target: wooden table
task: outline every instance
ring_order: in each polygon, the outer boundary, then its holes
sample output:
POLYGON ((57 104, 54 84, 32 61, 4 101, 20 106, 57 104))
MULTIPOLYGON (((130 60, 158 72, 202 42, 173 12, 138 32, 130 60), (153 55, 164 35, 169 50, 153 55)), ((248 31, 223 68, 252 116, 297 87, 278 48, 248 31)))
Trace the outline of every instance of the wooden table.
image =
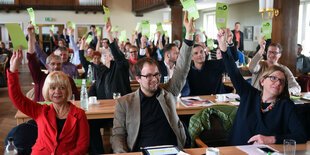
MULTIPOLYGON (((89 105, 89 108, 87 112, 86 113, 88 119, 98 119, 113 118, 114 116, 115 104, 115 100, 111 99, 106 99, 102 100, 97 100, 101 103, 96 105, 95 104, 89 105)), ((182 104, 181 103, 177 103, 176 106, 176 108, 178 115, 188 115, 197 113, 200 110, 206 108, 204 107, 186 107, 182 104)), ((29 117, 18 110, 15 116, 15 117, 17 120, 17 124, 20 124, 30 119, 29 117)), ((211 100, 213 102, 217 104, 224 104, 233 105, 228 102, 229 103, 217 102, 215 100, 216 96, 214 95, 208 95, 204 96, 199 96, 202 98, 207 100, 211 100)), ((79 106, 80 102, 81 101, 76 101, 72 104, 79 106)))
MULTIPOLYGON (((246 153, 240 150, 235 146, 228 146, 226 147, 215 147, 218 148, 220 151, 220 155, 247 155, 246 153)), ((300 153, 303 154, 302 152, 305 151, 307 151, 308 155, 310 152, 310 141, 309 141, 305 144, 297 144, 296 147, 296 155, 300 153)), ((206 153, 206 148, 193 148, 189 149, 184 149, 184 153, 185 152, 191 155, 201 155, 206 153)), ((279 151, 281 152, 279 153, 283 153, 283 144, 272 144, 268 146, 270 146, 275 149, 279 151)), ((125 154, 130 155, 142 155, 142 153, 140 152, 134 152, 130 153, 122 153, 125 155, 125 154)))

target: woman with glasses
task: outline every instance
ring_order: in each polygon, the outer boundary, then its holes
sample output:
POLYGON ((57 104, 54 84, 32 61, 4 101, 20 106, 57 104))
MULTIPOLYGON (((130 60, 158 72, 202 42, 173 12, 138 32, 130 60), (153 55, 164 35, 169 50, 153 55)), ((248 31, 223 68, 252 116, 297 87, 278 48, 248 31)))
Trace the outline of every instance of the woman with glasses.
POLYGON ((263 61, 261 61, 265 52, 266 41, 263 37, 259 42, 260 46, 259 50, 253 58, 249 65, 249 70, 252 74, 252 86, 253 86, 258 89, 261 90, 260 85, 260 81, 259 81, 263 74, 270 66, 275 65, 279 66, 283 68, 287 77, 288 85, 289 92, 292 94, 299 94, 301 90, 301 88, 295 79, 294 76, 287 66, 285 66, 278 63, 278 61, 281 56, 282 48, 280 44, 276 43, 271 43, 268 48, 267 55, 267 60, 263 61))
POLYGON ((229 145, 261 144, 271 144, 273 143, 282 144, 284 139, 294 139, 298 143, 306 143, 306 135, 303 127, 296 115, 294 109, 294 104, 289 98, 287 77, 283 68, 276 65, 271 66, 263 72, 259 82, 261 89, 261 91, 255 88, 245 81, 238 70, 229 50, 226 45, 227 35, 229 35, 230 29, 221 29, 218 34, 218 38, 219 46, 222 52, 225 67, 236 90, 240 97, 240 104, 229 137, 229 145))
POLYGON ((19 65, 23 59, 22 50, 19 50, 14 53, 10 62, 10 68, 7 72, 8 78, 8 85, 9 95, 14 105, 22 112, 36 121, 38 128, 38 137, 32 149, 32 154, 86 154, 89 144, 89 128, 85 112, 81 109, 72 104, 69 100, 71 99, 72 93, 70 82, 68 76, 64 73, 60 71, 55 71, 49 74, 46 78, 42 90, 45 101, 53 102, 49 105, 42 105, 33 101, 32 101, 22 94, 19 83, 18 72, 19 65))

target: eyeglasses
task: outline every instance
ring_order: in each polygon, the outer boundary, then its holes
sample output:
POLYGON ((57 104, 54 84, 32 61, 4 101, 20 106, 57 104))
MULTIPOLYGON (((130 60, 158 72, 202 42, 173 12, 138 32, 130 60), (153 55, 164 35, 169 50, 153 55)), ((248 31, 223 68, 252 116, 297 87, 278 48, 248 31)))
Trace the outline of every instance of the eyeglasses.
POLYGON ((279 80, 281 84, 284 84, 285 80, 286 79, 282 79, 275 76, 268 76, 265 78, 269 78, 272 82, 277 82, 279 80))
POLYGON ((59 63, 49 63, 49 65, 54 66, 61 66, 63 64, 59 63))
POLYGON ((268 53, 275 55, 280 54, 280 52, 274 51, 268 51, 268 53))
POLYGON ((102 43, 109 43, 104 41, 103 41, 102 43))
POLYGON ((138 51, 129 51, 129 53, 136 53, 138 51))
POLYGON ((141 75, 140 76, 144 77, 149 80, 152 80, 154 78, 152 77, 159 78, 161 77, 161 74, 159 73, 155 73, 155 74, 141 75))

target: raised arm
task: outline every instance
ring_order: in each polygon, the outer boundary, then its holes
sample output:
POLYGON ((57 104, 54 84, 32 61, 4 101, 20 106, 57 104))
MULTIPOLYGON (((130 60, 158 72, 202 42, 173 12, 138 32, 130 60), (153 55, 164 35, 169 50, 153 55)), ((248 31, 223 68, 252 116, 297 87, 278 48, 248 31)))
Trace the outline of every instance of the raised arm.
POLYGON ((86 43, 85 39, 86 40, 84 36, 81 40, 79 54, 80 61, 85 71, 85 73, 88 73, 88 65, 90 64, 89 60, 88 62, 84 55, 84 51, 86 43))
POLYGON ((289 79, 287 79, 288 81, 288 87, 290 94, 292 94, 296 95, 300 94, 301 90, 301 88, 296 80, 294 76, 288 67, 284 66, 281 67, 285 70, 286 77, 289 79))
POLYGON ((266 42, 264 38, 261 38, 259 42, 260 46, 260 49, 259 50, 255 55, 249 65, 249 71, 252 73, 257 73, 260 69, 261 67, 259 63, 265 52, 264 50, 266 45, 266 42))
POLYGON ((178 57, 172 78, 170 79, 168 83, 164 84, 164 89, 166 89, 171 92, 174 96, 178 96, 182 89, 185 83, 186 79, 188 73, 190 68, 190 64, 192 56, 193 40, 194 26, 194 22, 193 18, 189 21, 187 17, 189 12, 185 11, 184 19, 183 23, 186 28, 186 34, 184 42, 181 48, 179 57, 178 57))
POLYGON ((76 65, 80 64, 79 51, 79 50, 76 43, 75 44, 74 38, 74 34, 73 36, 74 32, 74 29, 70 28, 69 29, 69 37, 70 43, 72 46, 72 48, 74 52, 73 58, 73 62, 71 63, 74 63, 76 65))

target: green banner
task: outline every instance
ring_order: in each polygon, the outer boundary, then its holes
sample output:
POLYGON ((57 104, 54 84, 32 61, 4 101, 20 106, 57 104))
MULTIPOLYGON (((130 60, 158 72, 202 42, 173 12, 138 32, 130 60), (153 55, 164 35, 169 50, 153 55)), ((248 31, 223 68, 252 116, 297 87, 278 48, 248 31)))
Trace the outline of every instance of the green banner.
POLYGON ((87 40, 86 38, 86 43, 89 45, 93 38, 92 35, 88 35, 87 40))
POLYGON ((200 27, 201 34, 202 33, 204 32, 203 27, 200 27))
POLYGON ((160 22, 156 24, 157 26, 156 31, 158 31, 162 32, 163 30, 162 23, 160 22))
POLYGON ((142 25, 142 35, 144 35, 148 37, 149 39, 150 35, 150 21, 148 20, 143 20, 141 21, 142 25))
POLYGON ((95 26, 97 31, 96 37, 97 36, 101 37, 102 33, 101 28, 97 25, 95 26))
POLYGON ((198 10, 196 4, 194 0, 180 0, 182 4, 184 9, 188 11, 188 20, 190 20, 193 16, 194 21, 195 20, 199 18, 199 16, 198 10))
POLYGON ((270 22, 263 22, 262 25, 262 32, 265 39, 271 39, 272 27, 272 23, 270 22))
POLYGON ((19 46, 22 46, 23 51, 24 50, 28 49, 28 45, 26 39, 26 38, 19 24, 17 23, 9 23, 5 24, 5 25, 7 29, 13 45, 14 50, 15 52, 18 48, 19 50, 19 46))
POLYGON ((138 31, 140 27, 141 23, 139 21, 136 26, 135 31, 138 31))
POLYGON ((103 5, 104 15, 104 22, 108 22, 108 18, 110 17, 110 13, 109 8, 108 8, 103 5))
POLYGON ((227 26, 227 22, 228 8, 228 4, 224 3, 217 3, 216 6, 216 21, 217 29, 226 28, 227 26))
POLYGON ((213 39, 207 39, 207 47, 211 50, 213 50, 214 49, 213 44, 213 39))

